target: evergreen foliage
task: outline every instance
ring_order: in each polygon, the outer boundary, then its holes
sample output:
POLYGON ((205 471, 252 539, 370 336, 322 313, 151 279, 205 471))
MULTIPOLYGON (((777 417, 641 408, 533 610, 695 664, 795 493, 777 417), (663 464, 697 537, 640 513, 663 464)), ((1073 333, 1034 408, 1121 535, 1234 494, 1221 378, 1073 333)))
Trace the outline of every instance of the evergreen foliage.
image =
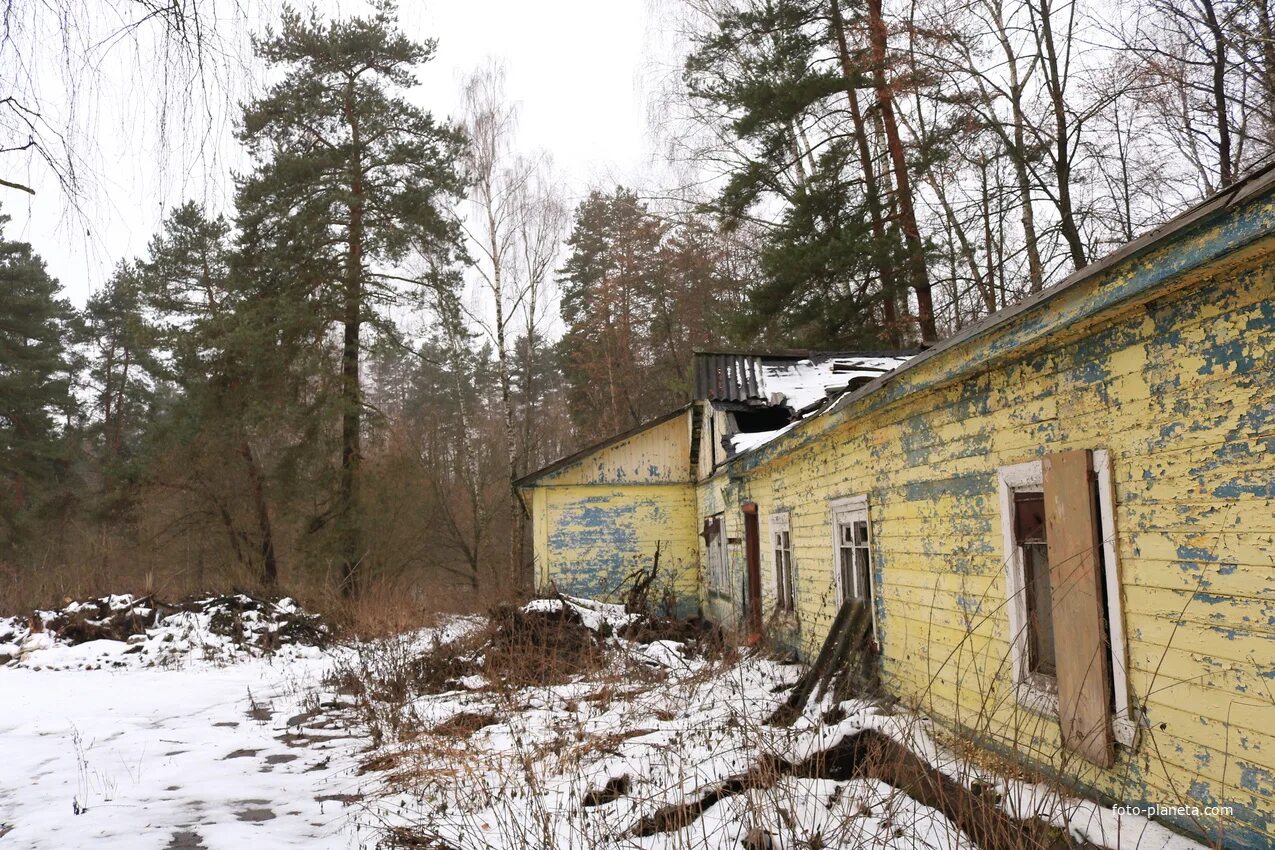
POLYGON ((570 407, 583 435, 599 437, 623 430, 688 401, 692 350, 723 344, 736 314, 741 285, 723 245, 704 222, 696 219, 679 225, 660 219, 630 190, 618 188, 610 195, 595 191, 579 205, 567 245, 569 253, 560 273, 562 316, 567 328, 559 346, 570 391, 570 407))
POLYGON ((898 232, 873 233, 869 204, 875 200, 864 191, 861 159, 853 143, 844 106, 847 85, 867 85, 857 72, 849 81, 833 59, 827 2, 806 0, 755 0, 723 12, 715 29, 701 35, 686 63, 685 80, 690 94, 729 118, 730 129, 740 141, 740 154, 717 197, 706 206, 729 227, 764 220, 757 250, 761 275, 749 288, 741 325, 741 335, 763 347, 881 348, 897 341, 897 330, 889 325, 885 304, 900 299, 891 279, 880 271, 900 264, 898 232), (841 125, 813 150, 803 128, 814 119, 841 125))
POLYGON ((443 281, 411 278, 387 271, 414 251, 447 265, 456 251, 459 230, 449 209, 463 188, 455 166, 462 143, 459 135, 397 93, 415 84, 414 69, 433 57, 434 43, 414 43, 398 30, 392 3, 380 2, 372 15, 327 23, 313 10, 307 17, 291 9, 284 11, 281 28, 256 42, 258 55, 286 73, 265 95, 245 108, 241 138, 257 161, 253 172, 241 182, 238 201, 246 253, 276 270, 282 297, 277 303, 283 317, 306 313, 341 332, 339 400, 341 427, 337 491, 316 522, 317 529, 331 524, 343 591, 354 594, 366 552, 360 496, 364 402, 360 362, 365 343, 363 326, 385 329, 382 308, 403 301, 405 290, 443 281))
POLYGON ((0 547, 6 547, 23 534, 27 518, 50 502, 59 489, 57 483, 65 467, 65 454, 59 435, 76 407, 71 392, 72 366, 68 349, 73 313, 68 303, 59 297, 59 285, 47 272, 43 261, 28 243, 5 239, 2 232, 10 217, 0 214, 0 547))

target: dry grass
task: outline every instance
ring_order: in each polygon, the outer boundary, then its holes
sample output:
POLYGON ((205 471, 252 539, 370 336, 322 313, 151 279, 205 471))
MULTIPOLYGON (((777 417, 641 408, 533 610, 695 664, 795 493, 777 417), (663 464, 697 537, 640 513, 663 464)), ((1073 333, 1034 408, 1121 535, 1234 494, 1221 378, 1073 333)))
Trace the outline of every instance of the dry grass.
MULTIPOLYGON (((386 822, 384 846, 565 848, 625 845, 639 835, 658 836, 661 848, 692 850, 715 846, 827 848, 842 846, 879 850, 931 846, 924 837, 936 809, 959 847, 987 850, 1054 850, 1089 846, 1058 824, 1088 822, 1095 808, 1060 777, 1084 772, 1073 756, 1048 742, 1051 720, 1012 710, 1004 686, 1006 659, 989 657, 986 643, 972 644, 948 655, 944 664, 982 691, 976 704, 957 706, 960 731, 936 727, 927 717, 951 715, 928 689, 905 706, 876 705, 869 711, 881 721, 867 732, 838 739, 801 761, 789 761, 784 746, 818 728, 822 717, 845 717, 829 704, 811 705, 796 730, 778 729, 762 722, 774 705, 733 708, 710 729, 690 719, 705 699, 733 699, 720 687, 761 652, 719 658, 690 677, 632 664, 630 658, 588 649, 566 669, 554 655, 574 640, 517 628, 484 687, 436 702, 420 697, 455 686, 457 658, 475 659, 499 632, 497 623, 455 647, 438 647, 412 669, 416 684, 397 690, 399 723, 395 756, 381 772, 385 789, 411 802, 409 822, 386 822), (666 744, 658 783, 627 768, 597 777, 599 765, 631 762, 652 745, 634 741, 671 726, 681 730, 666 744), (719 742, 739 770, 714 782, 699 785, 700 766, 686 760, 696 744, 719 742), (452 705, 450 717, 414 715, 422 705, 452 705), (1012 744, 995 753, 976 743, 995 740, 1012 744), (811 830, 811 805, 822 810, 811 830), (561 802, 564 782, 574 803, 561 802), (595 724, 601 714, 610 714, 609 726, 595 724), (744 829, 736 839, 722 830, 744 829), (455 829, 468 836, 455 845, 455 829)), ((1120 848, 1135 848, 1139 835, 1125 831, 1120 848)), ((867 703, 845 706, 858 717, 867 703)), ((1116 834, 1101 839, 1115 848, 1116 834)))

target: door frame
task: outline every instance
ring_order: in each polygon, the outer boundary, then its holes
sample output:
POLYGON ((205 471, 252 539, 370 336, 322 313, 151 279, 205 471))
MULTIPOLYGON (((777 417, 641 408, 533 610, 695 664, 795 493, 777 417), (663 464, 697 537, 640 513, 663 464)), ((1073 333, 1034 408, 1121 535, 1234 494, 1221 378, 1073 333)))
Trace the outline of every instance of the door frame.
POLYGON ((755 502, 746 502, 741 505, 744 521, 744 531, 746 578, 745 591, 746 619, 750 636, 760 636, 762 629, 762 596, 760 530, 758 506, 755 502))

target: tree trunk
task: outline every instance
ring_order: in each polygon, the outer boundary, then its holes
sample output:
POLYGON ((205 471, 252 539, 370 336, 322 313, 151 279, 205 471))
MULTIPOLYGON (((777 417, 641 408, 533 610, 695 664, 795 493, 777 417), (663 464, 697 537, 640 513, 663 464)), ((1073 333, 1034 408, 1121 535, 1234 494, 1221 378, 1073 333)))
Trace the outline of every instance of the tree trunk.
POLYGON ((506 321, 501 284, 500 261, 493 263, 496 313, 495 321, 498 376, 502 406, 504 435, 506 444, 506 459, 508 467, 508 483, 507 503, 509 516, 508 577, 513 583, 511 587, 521 588, 524 582, 521 560, 521 543, 523 532, 522 514, 517 493, 518 463, 517 439, 512 399, 511 382, 506 334, 506 321))
POLYGON ((885 75, 887 37, 882 8, 882 0, 867 0, 870 39, 873 58, 873 73, 880 115, 883 123, 895 178, 899 221, 909 255, 909 276, 912 288, 917 298, 918 318, 922 341, 929 344, 938 340, 931 289, 925 264, 924 246, 919 233, 914 209, 912 188, 893 104, 893 93, 885 75))
POLYGON ((1055 168, 1058 194, 1057 198, 1060 218, 1060 229, 1069 248, 1075 270, 1079 270, 1087 264, 1086 253, 1076 220, 1070 192, 1071 167, 1068 126, 1064 93, 1065 87, 1052 31, 1051 10, 1048 0, 1040 0, 1036 11, 1040 16, 1041 38, 1046 66, 1046 83, 1052 105, 1055 127, 1055 168))
POLYGON ((1001 4, 989 4, 996 27, 996 36, 1004 53, 1009 84, 1009 95, 1013 124, 1013 140, 1011 154, 1021 203, 1021 218, 1028 261, 1029 291, 1035 294, 1043 289, 1043 266, 1037 244, 1031 182, 1027 167, 1026 140, 1025 128, 1026 119, 1022 104, 1024 82, 1021 78, 1016 54, 1006 32, 1001 4))
POLYGON ((830 7, 839 58, 860 159, 875 246, 874 253, 883 295, 882 302, 888 342, 893 348, 902 348, 902 343, 896 308, 896 284, 886 249, 889 244, 879 188, 876 178, 874 161, 855 84, 855 76, 848 47, 843 19, 838 0, 831 0, 830 7))
POLYGON ((353 83, 345 102, 346 119, 351 126, 353 155, 343 314, 343 330, 341 399, 342 403, 341 470, 339 487, 341 576, 340 591, 347 599, 356 596, 359 590, 359 573, 364 554, 363 549, 359 487, 361 456, 360 336, 362 313, 362 271, 364 228, 364 188, 360 157, 361 139, 353 102, 353 83))
POLYGON ((1217 16, 1213 0, 1199 0, 1205 23, 1213 40, 1213 51, 1210 58, 1212 67, 1211 91, 1218 135, 1219 175, 1220 188, 1224 188, 1234 182, 1236 168, 1233 160, 1232 143, 1226 90, 1227 52, 1227 40, 1217 16))
POLYGON ((1258 38, 1261 45, 1262 63, 1261 76, 1264 92, 1264 107, 1260 116, 1264 124, 1265 135, 1268 145, 1275 146, 1275 26, 1272 21, 1270 0, 1260 0, 1256 3, 1258 15, 1258 38))
POLYGON ((263 476, 247 439, 242 438, 239 450, 247 468, 260 538, 261 568, 259 577, 264 587, 275 588, 278 582, 278 569, 269 510, 265 497, 263 476))

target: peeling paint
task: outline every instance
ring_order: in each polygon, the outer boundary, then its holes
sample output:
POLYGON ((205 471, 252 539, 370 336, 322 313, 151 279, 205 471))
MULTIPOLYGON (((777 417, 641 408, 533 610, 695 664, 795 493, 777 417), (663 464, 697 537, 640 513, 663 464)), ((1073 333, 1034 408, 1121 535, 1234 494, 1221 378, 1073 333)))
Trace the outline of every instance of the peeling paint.
MULTIPOLYGON (((588 485, 548 487, 544 501, 577 507, 536 549, 561 579, 599 587, 654 536, 671 535, 702 564, 702 518, 721 512, 729 538, 742 538, 741 503, 756 501, 766 541, 766 518, 780 509, 789 515, 798 612, 785 627, 807 654, 819 647, 836 611, 830 500, 866 496, 872 537, 871 569, 883 681, 900 697, 925 704, 941 723, 1049 771, 1062 769, 1057 721, 1016 705, 1006 664, 1009 638, 996 469, 1053 451, 1079 448, 1108 449, 1115 481, 1115 549, 1121 572, 1131 699, 1159 723, 1142 728, 1138 747, 1121 749, 1111 771, 1066 761, 1066 782, 1129 803, 1221 803, 1234 808, 1231 818, 1198 822, 1169 818, 1176 826, 1246 848, 1275 846, 1275 700, 1270 699, 1275 667, 1275 405, 1275 201, 1267 194, 1014 318, 902 372, 871 393, 857 394, 697 482, 627 488, 596 503, 585 492, 613 474, 610 457, 588 485), (593 543, 608 539, 624 556, 607 562, 593 543), (653 505, 652 491, 690 494, 653 505), (639 531, 636 537, 616 536, 611 524, 639 531)), ((741 615, 739 592, 708 598, 700 582, 697 596, 711 618, 729 622, 741 615)), ((762 542, 763 589, 768 614, 775 600, 773 552, 762 542)), ((626 470, 641 469, 648 483, 662 465, 630 459, 626 470)), ((743 575, 742 546, 728 547, 734 576, 743 575)), ((625 451, 640 457, 657 446, 636 437, 625 451)))

